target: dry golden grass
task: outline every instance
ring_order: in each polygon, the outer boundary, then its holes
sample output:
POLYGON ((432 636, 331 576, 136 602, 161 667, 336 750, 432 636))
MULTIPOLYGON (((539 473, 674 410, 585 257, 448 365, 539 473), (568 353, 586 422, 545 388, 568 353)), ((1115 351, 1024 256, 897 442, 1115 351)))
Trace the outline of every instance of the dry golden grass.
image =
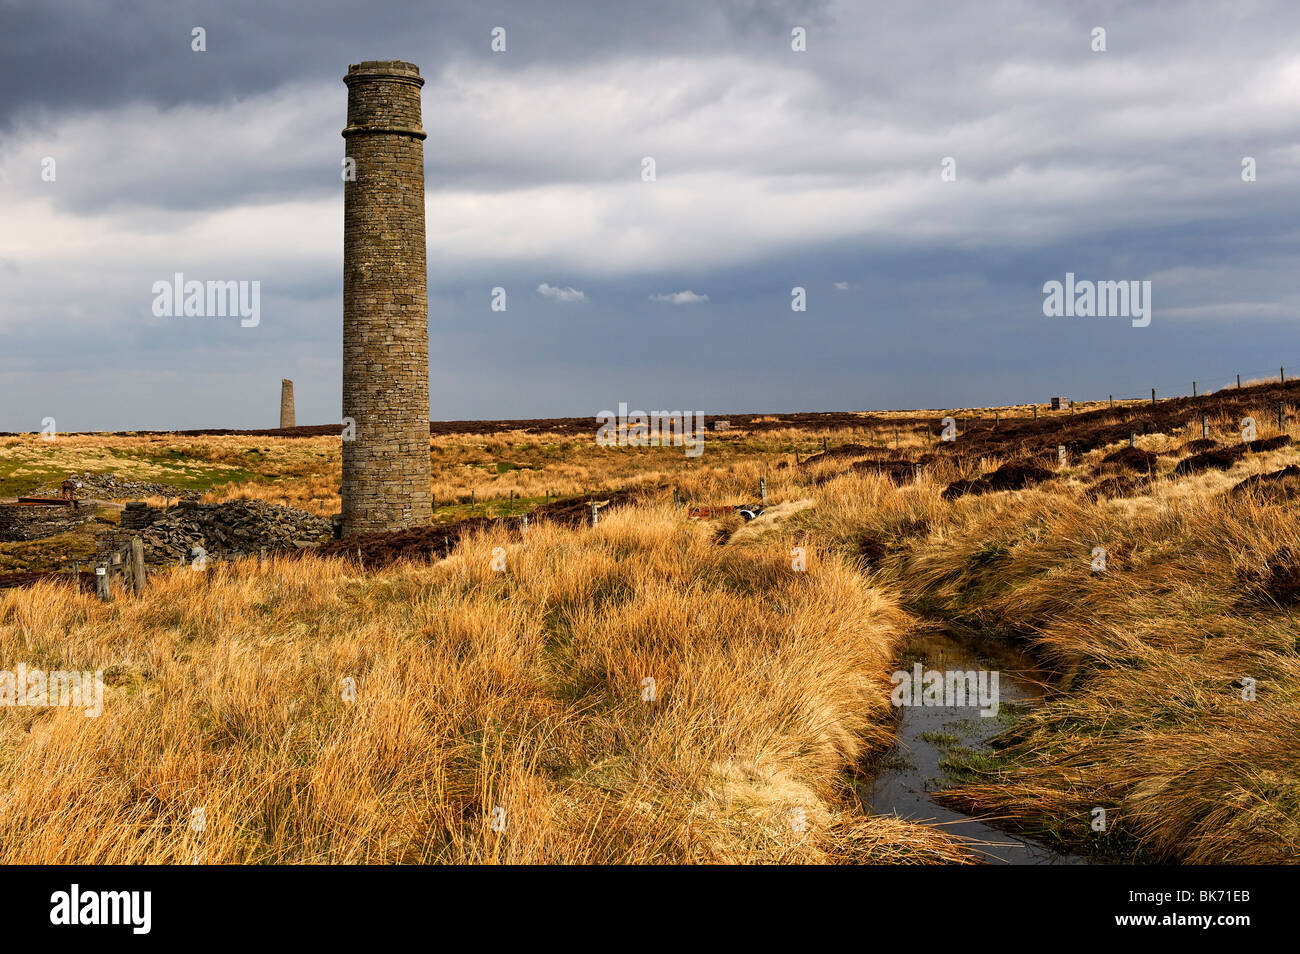
POLYGON ((504 572, 492 568, 495 541, 476 537, 445 562, 365 574, 336 561, 252 561, 160 575, 142 598, 106 604, 50 586, 0 593, 0 655, 45 669, 104 669, 108 684, 101 718, 66 709, 10 709, 0 716, 0 861, 58 863, 302 862, 684 862, 966 860, 956 843, 931 828, 862 815, 844 780, 844 769, 890 737, 886 675, 904 616, 841 560, 815 553, 807 572, 793 572, 787 546, 725 548, 714 545, 706 528, 660 508, 614 513, 596 529, 533 528, 522 543, 506 546, 504 572), (203 808, 204 832, 191 831, 191 814, 203 808), (348 678, 355 680, 355 702, 342 696, 348 678), (504 811, 504 831, 492 829, 496 808, 504 811))

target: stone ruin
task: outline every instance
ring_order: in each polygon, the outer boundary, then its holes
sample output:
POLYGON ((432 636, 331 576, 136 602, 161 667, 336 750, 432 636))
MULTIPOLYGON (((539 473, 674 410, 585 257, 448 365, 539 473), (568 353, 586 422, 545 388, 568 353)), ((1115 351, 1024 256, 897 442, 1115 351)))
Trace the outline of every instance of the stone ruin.
POLYGON ((96 503, 88 501, 79 501, 70 505, 60 503, 27 505, 17 504, 0 506, 0 541, 7 542, 27 541, 45 538, 69 531, 95 518, 99 509, 96 503))
POLYGON ((193 559, 195 548, 200 548, 209 559, 230 559, 312 547, 334 538, 334 526, 330 520, 299 510, 259 501, 238 500, 224 503, 202 504, 188 501, 166 510, 135 502, 126 505, 118 531, 103 541, 100 548, 106 553, 119 549, 133 536, 140 536, 144 545, 146 563, 154 565, 172 565, 193 559))

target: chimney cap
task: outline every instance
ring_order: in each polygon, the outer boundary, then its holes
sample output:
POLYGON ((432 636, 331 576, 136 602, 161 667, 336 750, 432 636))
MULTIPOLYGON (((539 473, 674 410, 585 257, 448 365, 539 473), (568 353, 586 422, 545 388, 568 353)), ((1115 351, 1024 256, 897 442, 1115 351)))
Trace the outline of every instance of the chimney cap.
POLYGON ((407 61, 395 60, 373 60, 349 65, 348 72, 344 79, 345 83, 367 80, 401 80, 413 83, 418 86, 422 86, 424 82, 416 65, 407 61))

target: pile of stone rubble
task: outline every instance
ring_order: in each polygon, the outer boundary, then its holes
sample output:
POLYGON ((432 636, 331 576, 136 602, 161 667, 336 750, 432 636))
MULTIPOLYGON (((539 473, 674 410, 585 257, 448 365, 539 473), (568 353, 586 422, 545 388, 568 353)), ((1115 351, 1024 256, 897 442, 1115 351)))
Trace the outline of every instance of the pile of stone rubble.
POLYGON ((230 559, 312 547, 333 537, 332 521, 300 510, 262 502, 242 500, 216 504, 185 503, 165 511, 150 508, 147 526, 116 532, 110 543, 110 549, 123 546, 130 537, 138 534, 143 540, 146 562, 155 565, 175 565, 183 560, 188 563, 197 558, 194 548, 200 548, 207 559, 230 559))
MULTIPOLYGON (((200 495, 199 491, 181 489, 174 486, 151 482, 129 480, 114 473, 96 474, 86 472, 68 476, 74 485, 76 496, 81 499, 102 499, 106 500, 137 499, 145 497, 159 497, 177 499, 197 499, 200 495)), ((58 493, 62 485, 54 485, 43 490, 47 493, 58 493)))

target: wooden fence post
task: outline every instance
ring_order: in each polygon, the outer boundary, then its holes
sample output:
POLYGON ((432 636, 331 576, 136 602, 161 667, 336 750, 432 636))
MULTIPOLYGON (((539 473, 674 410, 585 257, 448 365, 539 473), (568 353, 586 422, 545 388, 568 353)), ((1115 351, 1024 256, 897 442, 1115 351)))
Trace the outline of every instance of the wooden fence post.
POLYGON ((765 507, 767 503, 767 487, 765 477, 760 477, 759 482, 759 486, 761 503, 765 507))
POLYGON ((144 559, 144 550, 141 536, 134 536, 131 540, 131 553, 134 582, 134 589, 137 596, 143 596, 146 586, 146 571, 144 559))
POLYGON ((100 600, 107 602, 111 600, 111 580, 108 567, 105 563, 96 566, 95 570, 96 594, 100 600))

